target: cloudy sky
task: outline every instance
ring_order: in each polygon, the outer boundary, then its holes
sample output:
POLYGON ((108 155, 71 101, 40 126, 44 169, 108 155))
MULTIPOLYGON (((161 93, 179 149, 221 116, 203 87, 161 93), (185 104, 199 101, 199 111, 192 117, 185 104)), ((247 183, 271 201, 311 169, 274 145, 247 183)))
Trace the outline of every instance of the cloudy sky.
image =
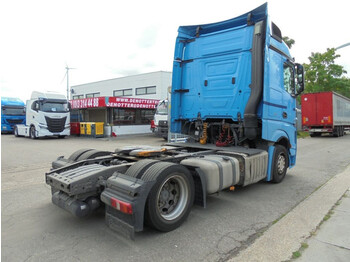
MULTIPOLYGON (((0 29, 1 34, 0 53, 0 78, 1 96, 12 96, 27 100, 33 90, 44 91, 51 90, 66 94, 65 66, 76 68, 69 71, 70 86, 124 76, 161 70, 172 71, 173 50, 178 26, 216 22, 229 19, 249 11, 266 2, 261 0, 238 1, 204 0, 197 1, 193 0, 158 1, 154 0, 140 1, 101 0, 97 1, 83 0, 3 0, 0 5, 0 29)), ((350 42, 349 4, 344 0, 322 1, 305 0, 301 1, 270 0, 268 9, 272 19, 282 30, 282 34, 293 38, 296 42, 291 51, 297 62, 307 62, 311 52, 325 52, 327 48, 334 47, 350 42)), ((341 56, 336 62, 342 65, 350 72, 350 46, 338 51, 341 56)))

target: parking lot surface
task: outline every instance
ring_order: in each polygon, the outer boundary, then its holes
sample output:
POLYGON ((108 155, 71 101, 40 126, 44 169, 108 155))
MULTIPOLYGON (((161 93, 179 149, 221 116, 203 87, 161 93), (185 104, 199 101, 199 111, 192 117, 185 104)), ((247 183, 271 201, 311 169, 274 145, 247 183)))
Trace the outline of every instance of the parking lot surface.
POLYGON ((1 135, 1 145, 2 243, 2 261, 212 261, 225 260, 235 255, 238 250, 246 247, 276 220, 288 212, 301 201, 336 174, 342 171, 350 162, 350 134, 340 138, 325 137, 298 139, 298 148, 297 166, 289 171, 287 176, 281 184, 273 184, 262 182, 243 188, 238 188, 234 191, 227 191, 208 197, 206 210, 195 205, 187 220, 180 228, 168 233, 160 233, 148 228, 144 231, 136 234, 135 241, 125 239, 112 231, 104 224, 104 212, 99 212, 86 219, 79 219, 52 204, 50 187, 45 184, 44 175, 50 168, 51 162, 61 155, 68 156, 75 151, 82 148, 92 148, 113 151, 117 148, 129 145, 161 145, 165 140, 149 135, 127 136, 112 138, 95 139, 79 137, 70 137, 63 139, 46 139, 32 140, 24 138, 16 138, 11 135, 1 135))

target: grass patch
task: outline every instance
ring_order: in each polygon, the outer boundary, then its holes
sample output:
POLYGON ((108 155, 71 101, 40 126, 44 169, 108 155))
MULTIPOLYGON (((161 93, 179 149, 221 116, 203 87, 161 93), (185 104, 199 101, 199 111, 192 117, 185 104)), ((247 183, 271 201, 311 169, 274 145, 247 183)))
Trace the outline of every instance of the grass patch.
POLYGON ((301 244, 301 245, 298 251, 293 252, 292 257, 292 259, 296 259, 299 258, 304 250, 310 246, 305 242, 304 242, 302 243, 301 244))
POLYGON ((301 244, 301 248, 304 249, 308 248, 310 246, 308 244, 304 242, 304 243, 301 244))
POLYGON ((272 225, 275 224, 285 216, 287 214, 284 214, 272 222, 272 225))
POLYGON ((309 133, 305 131, 297 131, 297 138, 302 138, 309 137, 309 133))
POLYGON ((330 211, 324 216, 323 221, 327 221, 331 216, 332 215, 334 214, 334 211, 330 210, 332 211, 330 211))
POLYGON ((324 216, 323 221, 327 221, 330 217, 330 215, 328 214, 324 216))
POLYGON ((293 257, 292 255, 293 259, 299 258, 301 256, 301 252, 299 251, 295 251, 297 252, 293 252, 293 257))

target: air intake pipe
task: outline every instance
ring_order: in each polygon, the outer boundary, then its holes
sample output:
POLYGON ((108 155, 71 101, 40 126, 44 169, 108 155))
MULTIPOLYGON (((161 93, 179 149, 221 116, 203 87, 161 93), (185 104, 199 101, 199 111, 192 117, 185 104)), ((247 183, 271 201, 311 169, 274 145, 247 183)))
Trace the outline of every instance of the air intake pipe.
POLYGON ((261 100, 263 89, 264 54, 265 30, 265 20, 259 22, 255 24, 254 29, 252 52, 252 62, 251 83, 250 87, 251 89, 251 93, 244 111, 244 120, 243 120, 245 136, 250 140, 254 140, 257 136, 258 131, 258 127, 257 108, 261 100))

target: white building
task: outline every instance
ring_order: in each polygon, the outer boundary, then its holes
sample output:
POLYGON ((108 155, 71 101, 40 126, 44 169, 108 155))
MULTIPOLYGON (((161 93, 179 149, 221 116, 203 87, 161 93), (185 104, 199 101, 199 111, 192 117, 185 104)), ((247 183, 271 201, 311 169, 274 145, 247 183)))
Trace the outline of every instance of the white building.
POLYGON ((142 74, 89 83, 80 85, 72 86, 71 91, 72 98, 71 103, 72 107, 71 122, 104 122, 106 134, 113 133, 117 135, 130 134, 146 133, 150 132, 150 121, 152 120, 158 100, 167 98, 168 94, 168 89, 171 84, 172 72, 159 71, 155 72, 142 74))
POLYGON ((168 88, 171 84, 172 72, 158 71, 159 72, 154 72, 136 75, 117 78, 95 82, 73 86, 71 88, 71 99, 78 99, 105 96, 120 96, 150 99, 158 99, 158 100, 167 98, 168 88))

